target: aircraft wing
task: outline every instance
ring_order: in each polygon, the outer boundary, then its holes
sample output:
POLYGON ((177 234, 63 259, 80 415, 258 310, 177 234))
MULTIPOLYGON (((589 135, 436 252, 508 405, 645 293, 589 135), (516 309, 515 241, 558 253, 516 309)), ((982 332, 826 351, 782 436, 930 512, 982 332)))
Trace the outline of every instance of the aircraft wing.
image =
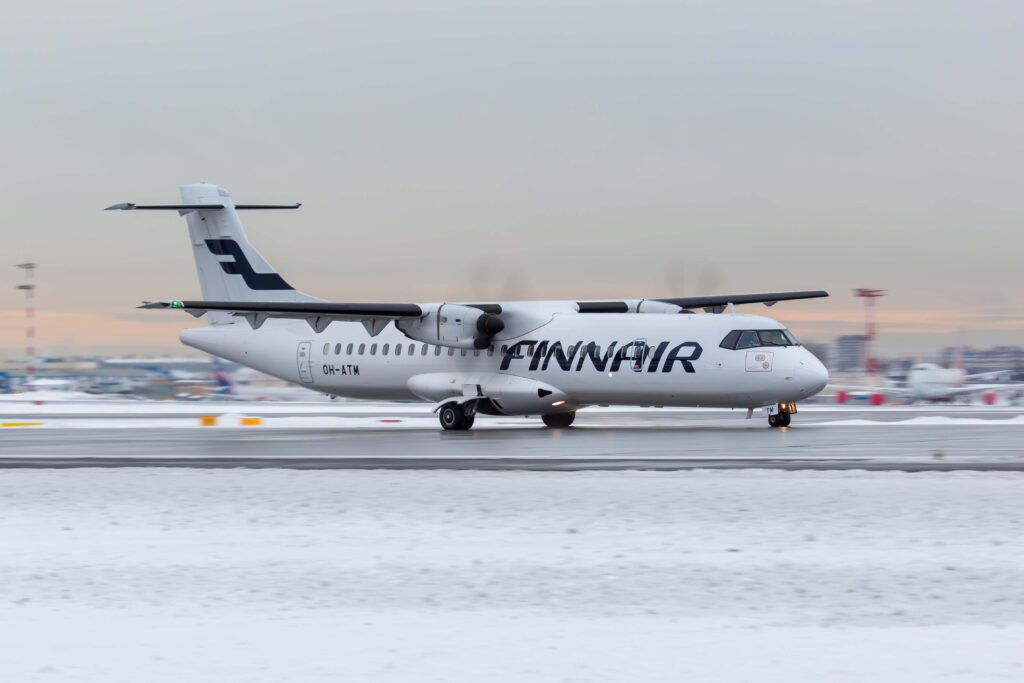
POLYGON ((850 393, 857 393, 880 394, 906 397, 913 396, 909 388, 902 386, 883 386, 849 385, 836 384, 828 383, 827 389, 835 390, 850 393))
POLYGON ((755 303, 762 303, 767 306, 772 306, 781 301, 797 300, 828 297, 828 292, 823 290, 811 290, 809 291, 794 291, 703 296, 657 298, 656 301, 677 305, 685 309, 702 308, 709 312, 720 312, 729 304, 737 305, 755 303))
MULTIPOLYGON (((431 306, 412 303, 339 303, 317 302, 283 302, 170 300, 146 302, 139 308, 150 309, 179 309, 199 317, 210 311, 218 311, 245 318, 255 330, 269 318, 299 319, 307 321, 316 332, 322 332, 333 321, 361 321, 373 337, 391 321, 406 318, 423 318, 431 306)), ((579 313, 624 313, 649 312, 670 313, 699 308, 712 313, 720 313, 730 304, 764 303, 767 307, 782 301, 829 297, 825 290, 720 295, 613 301, 577 301, 574 306, 579 313)), ((491 316, 500 315, 503 310, 502 304, 495 303, 456 304, 479 310, 491 316)))
POLYGON ((823 290, 811 290, 807 291, 792 291, 681 297, 670 297, 639 299, 596 301, 579 301, 575 304, 579 313, 634 313, 638 312, 665 313, 689 312, 699 308, 710 313, 720 313, 730 304, 735 305, 761 303, 767 306, 772 306, 781 301, 797 300, 828 297, 828 292, 823 290))
POLYGON ((388 303, 253 302, 193 301, 172 300, 164 301, 145 302, 138 308, 149 309, 174 309, 183 310, 196 317, 200 317, 210 311, 223 311, 246 319, 254 329, 258 329, 267 318, 278 318, 306 320, 315 331, 322 332, 333 321, 358 321, 364 324, 371 335, 375 335, 390 321, 405 318, 419 318, 425 313, 418 304, 388 303))
POLYGON ((1004 378, 1009 374, 1007 370, 1002 370, 998 371, 994 371, 981 373, 969 374, 964 377, 967 379, 993 379, 1004 378))
POLYGON ((953 396, 961 396, 981 392, 1005 390, 1015 390, 1024 389, 1024 384, 968 384, 958 387, 953 387, 948 390, 948 395, 953 396))

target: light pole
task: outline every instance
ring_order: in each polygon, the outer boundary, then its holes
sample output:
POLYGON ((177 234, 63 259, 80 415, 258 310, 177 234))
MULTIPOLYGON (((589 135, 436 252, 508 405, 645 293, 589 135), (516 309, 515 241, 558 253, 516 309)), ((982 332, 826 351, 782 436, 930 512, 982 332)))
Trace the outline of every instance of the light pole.
POLYGON ((26 344, 26 388, 31 391, 35 375, 34 360, 36 354, 35 343, 35 310, 34 297, 35 285, 33 281, 33 273, 37 267, 37 263, 23 263, 15 265, 25 271, 25 283, 16 286, 17 289, 25 292, 25 322, 26 344))
POLYGON ((864 365, 869 375, 874 375, 877 369, 877 360, 873 352, 874 343, 877 333, 875 318, 875 299, 885 296, 886 291, 881 289, 859 288, 854 290, 854 296, 864 299, 865 307, 865 330, 864 365))

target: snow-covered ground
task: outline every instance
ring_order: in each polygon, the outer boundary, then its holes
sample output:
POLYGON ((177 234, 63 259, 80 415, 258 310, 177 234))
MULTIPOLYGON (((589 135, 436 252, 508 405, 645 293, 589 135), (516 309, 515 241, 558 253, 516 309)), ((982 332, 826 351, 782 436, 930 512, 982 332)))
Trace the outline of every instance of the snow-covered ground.
POLYGON ((1010 473, 945 474, 768 472, 588 473, 173 470, 6 470, 0 476, 0 681, 217 681, 406 681, 716 681, 1024 681, 1024 476, 1010 473))

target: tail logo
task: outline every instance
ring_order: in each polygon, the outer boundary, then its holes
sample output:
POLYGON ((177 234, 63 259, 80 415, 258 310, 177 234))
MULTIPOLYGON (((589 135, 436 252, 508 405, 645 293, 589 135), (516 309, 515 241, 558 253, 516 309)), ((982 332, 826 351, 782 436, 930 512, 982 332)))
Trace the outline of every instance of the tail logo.
POLYGON ((210 239, 205 242, 210 252, 217 256, 230 256, 232 260, 220 261, 221 267, 226 274, 241 275, 246 285, 253 290, 292 290, 293 288, 276 273, 256 273, 241 248, 236 241, 229 239, 210 239))

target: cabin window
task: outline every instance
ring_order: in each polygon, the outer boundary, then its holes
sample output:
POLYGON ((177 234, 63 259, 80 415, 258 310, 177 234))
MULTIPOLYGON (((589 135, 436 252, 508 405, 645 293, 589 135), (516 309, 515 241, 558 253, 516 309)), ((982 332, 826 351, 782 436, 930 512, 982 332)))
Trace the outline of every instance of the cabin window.
POLYGON ((463 357, 464 357, 468 354, 467 353, 466 349, 461 349, 460 351, 460 355, 463 357))
POLYGON ((428 351, 428 345, 423 343, 422 347, 421 356, 426 356, 428 351))
POLYGON ((358 355, 362 356, 365 352, 365 344, 360 344, 358 348, 358 355))
POLYGON ((503 356, 507 355, 508 347, 507 345, 502 345, 501 348, 501 355, 503 356))
POLYGON ((532 342, 528 347, 527 352, 527 356, 532 357, 534 354, 535 345, 532 342))
POLYGON ((330 348, 330 344, 325 342, 323 350, 323 355, 326 356, 329 354, 330 348))
POLYGON ((377 348, 377 344, 375 343, 370 345, 370 355, 376 355, 377 348))
POLYGON ((455 349, 453 348, 449 348, 448 350, 448 354, 450 357, 455 355, 454 354, 455 349))
POLYGON ((474 357, 478 357, 480 353, 481 352, 477 349, 474 349, 473 352, 474 357))
POLYGON ((354 344, 350 343, 347 346, 346 351, 346 355, 347 355, 351 356, 353 351, 353 345, 354 344))
POLYGON ((402 344, 396 344, 395 347, 395 355, 399 357, 402 353, 402 344))
POLYGON ((487 352, 487 356, 489 357, 493 357, 495 350, 494 346, 492 345, 488 347, 487 352))
POLYGON ((441 354, 442 348, 439 346, 435 346, 435 351, 434 355, 436 356, 440 356, 441 354))
MULTIPOLYGON (((415 353, 415 344, 409 344, 409 348, 408 355, 412 357, 415 353)), ((424 348, 424 355, 425 353, 425 346, 424 348)))
POLYGON ((336 355, 340 355, 341 353, 342 344, 338 342, 335 346, 334 354, 336 355))
POLYGON ((388 355, 389 349, 389 344, 384 344, 382 348, 382 355, 388 355))

